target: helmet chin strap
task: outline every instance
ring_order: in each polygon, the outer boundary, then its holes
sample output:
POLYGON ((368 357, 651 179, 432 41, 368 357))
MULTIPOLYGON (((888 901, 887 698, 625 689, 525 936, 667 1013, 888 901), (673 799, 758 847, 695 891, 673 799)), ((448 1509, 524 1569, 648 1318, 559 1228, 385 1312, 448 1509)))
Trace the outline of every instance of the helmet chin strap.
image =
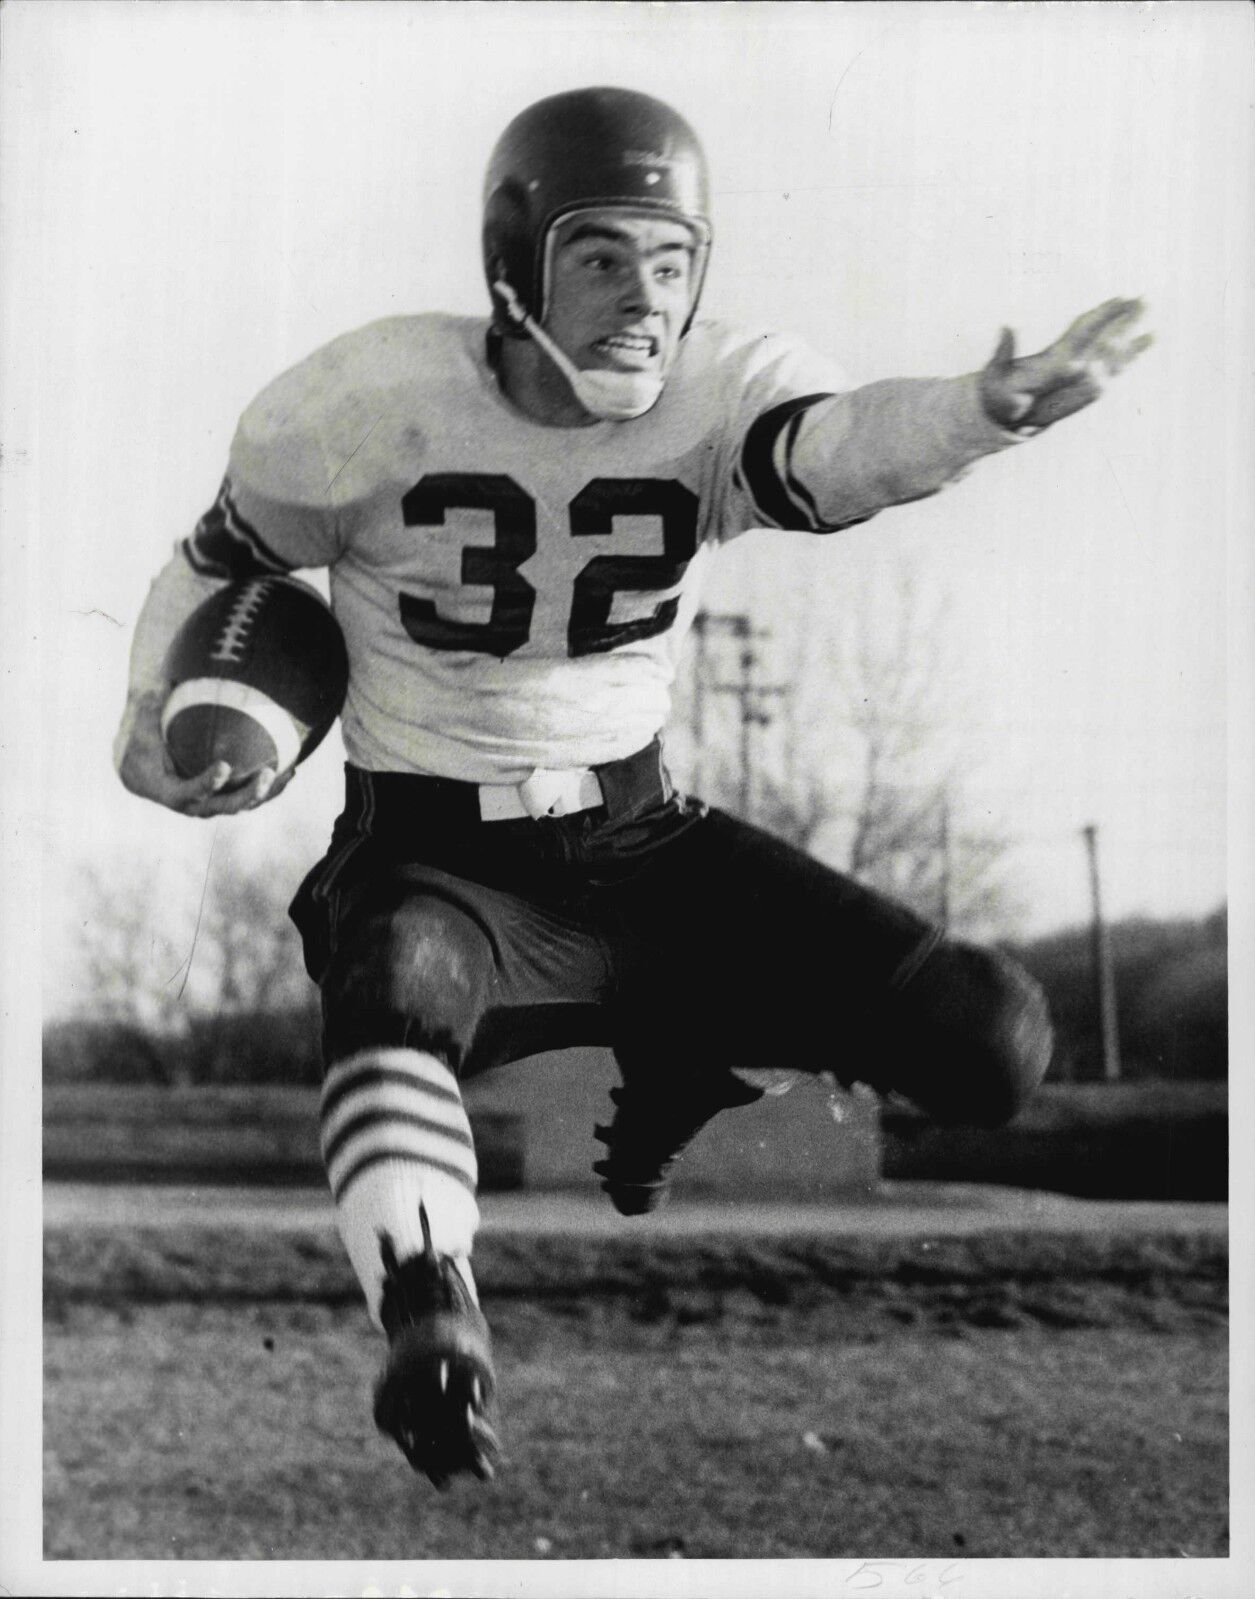
POLYGON ((564 375, 581 405, 591 414, 602 420, 623 421, 634 419, 646 413, 660 398, 664 380, 651 374, 578 368, 526 310, 505 277, 498 277, 493 286, 504 302, 511 319, 526 330, 564 375))

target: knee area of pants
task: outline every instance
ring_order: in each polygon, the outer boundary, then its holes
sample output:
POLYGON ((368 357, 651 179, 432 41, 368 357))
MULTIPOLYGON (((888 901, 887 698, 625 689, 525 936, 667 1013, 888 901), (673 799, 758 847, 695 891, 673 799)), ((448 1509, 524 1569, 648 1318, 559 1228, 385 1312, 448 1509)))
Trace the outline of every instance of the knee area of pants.
POLYGON ((1019 965, 1001 952, 948 941, 935 951, 903 992, 914 1000, 917 1018, 941 1041, 954 1066, 945 1119, 994 1127, 1011 1120, 1024 1106, 1047 1072, 1054 1038, 1045 997, 1037 983, 1019 965))
POLYGON ((325 1009, 341 1017, 379 1013, 408 1018, 414 1031, 438 1037, 460 1033, 472 1007, 475 982, 471 957, 467 947, 465 918, 451 907, 420 905, 354 930, 352 941, 333 962, 323 986, 325 1009))

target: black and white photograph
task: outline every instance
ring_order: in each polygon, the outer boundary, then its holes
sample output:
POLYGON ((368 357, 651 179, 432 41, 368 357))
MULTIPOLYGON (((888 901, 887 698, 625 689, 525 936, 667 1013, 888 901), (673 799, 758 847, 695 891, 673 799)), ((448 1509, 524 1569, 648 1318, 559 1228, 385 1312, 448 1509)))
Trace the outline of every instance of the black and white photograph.
POLYGON ((1255 528, 1255 9, 1237 0, 1154 3, 507 3, 503 0, 8 0, 0 9, 0 650, 5 688, 0 766, 0 1593, 302 1594, 1237 1599, 1250 1580, 1250 1130, 1255 528))

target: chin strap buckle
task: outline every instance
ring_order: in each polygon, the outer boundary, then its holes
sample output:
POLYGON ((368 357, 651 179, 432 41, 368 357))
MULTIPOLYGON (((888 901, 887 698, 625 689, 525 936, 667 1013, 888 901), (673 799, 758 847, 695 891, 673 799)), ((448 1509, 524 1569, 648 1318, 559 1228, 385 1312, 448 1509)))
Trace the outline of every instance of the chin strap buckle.
POLYGON ((508 315, 517 326, 526 327, 531 320, 528 313, 513 288, 503 276, 499 276, 492 285, 493 289, 503 301, 508 315))

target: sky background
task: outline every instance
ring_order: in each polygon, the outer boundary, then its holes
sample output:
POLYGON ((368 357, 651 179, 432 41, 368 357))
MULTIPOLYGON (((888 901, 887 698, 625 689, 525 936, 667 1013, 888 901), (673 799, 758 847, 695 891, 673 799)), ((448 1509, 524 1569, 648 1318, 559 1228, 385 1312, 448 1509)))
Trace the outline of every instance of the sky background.
MULTIPOLYGON (((130 798, 114 778, 109 749, 124 696, 129 634, 151 576, 215 495, 238 413, 262 384, 331 336, 380 316, 429 309, 482 312, 478 202, 486 156, 506 120, 541 95, 593 82, 628 85, 670 100, 701 132, 713 172, 716 240, 704 311, 797 333, 839 361, 852 381, 975 370, 1008 324, 1027 352, 1110 295, 1144 295, 1157 342, 1093 410, 981 466, 961 486, 825 542, 759 532, 733 546, 706 594, 712 608, 748 607, 780 637, 905 571, 950 603, 955 706, 968 754, 967 803, 1007 831, 1024 933, 1085 921, 1090 903, 1079 827, 1099 824, 1109 914, 1202 915, 1226 898, 1226 746, 1250 721, 1249 685, 1225 659, 1249 660, 1252 394, 1252 12, 1242 4, 1003 7, 900 5, 143 5, 19 0, 3 12, 4 545, 0 552, 10 693, 3 774, 9 844, 42 864, 43 975, 52 1012, 78 998, 70 935, 84 863, 121 875, 159 870, 155 914, 199 893, 215 831, 130 798), (38 729, 39 761, 10 762, 38 729)), ((236 838, 295 877, 320 854, 340 800, 339 749, 330 740, 278 804, 232 825, 236 838)))

